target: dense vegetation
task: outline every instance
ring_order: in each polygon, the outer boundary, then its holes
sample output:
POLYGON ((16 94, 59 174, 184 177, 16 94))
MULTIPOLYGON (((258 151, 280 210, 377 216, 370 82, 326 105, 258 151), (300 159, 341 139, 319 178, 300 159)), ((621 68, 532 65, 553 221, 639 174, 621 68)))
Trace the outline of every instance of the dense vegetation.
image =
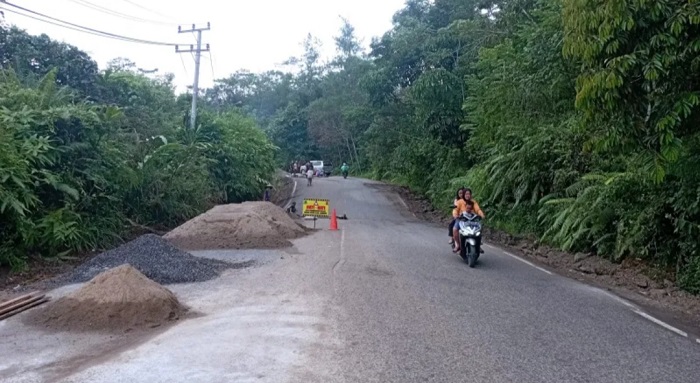
POLYGON ((50 40, 47 36, 31 36, 19 29, 0 26, 0 266, 22 267, 31 255, 57 258, 106 246, 138 229, 172 227, 217 203, 257 199, 275 170, 275 149, 255 120, 232 108, 202 111, 195 131, 185 127, 190 96, 176 96, 170 76, 147 77, 141 74, 136 65, 124 59, 116 60, 102 73, 87 54, 71 46, 50 40))
POLYGON ((617 261, 636 256, 676 274, 682 288, 700 293, 700 139, 699 122, 700 58, 700 0, 630 0, 608 1, 582 0, 408 0, 405 7, 395 15, 393 28, 371 44, 371 51, 365 55, 347 22, 336 40, 339 55, 329 63, 320 62, 318 42, 310 36, 305 42, 304 55, 288 60, 294 74, 278 72, 259 74, 240 72, 220 82, 205 95, 215 109, 239 104, 267 128, 284 162, 318 157, 338 163, 347 160, 355 171, 407 185, 431 198, 437 206, 445 206, 457 185, 469 185, 485 208, 491 224, 514 233, 536 234, 542 241, 571 251, 591 251, 617 261))
POLYGON ((571 251, 592 251, 616 261, 635 256, 674 273, 681 287, 700 294, 700 111, 700 0, 410 0, 394 17, 392 30, 372 41, 370 51, 365 53, 347 21, 336 38, 337 58, 322 63, 318 41, 309 35, 302 55, 286 62, 293 70, 262 73, 237 72, 203 92, 202 113, 195 131, 186 128, 188 96, 175 96, 169 76, 143 76, 133 63, 119 59, 102 72, 88 55, 70 46, 6 27, 0 30, 0 264, 21 265, 30 253, 53 257, 106 245, 136 227, 170 227, 217 202, 256 198, 273 171, 274 155, 279 163, 317 158, 335 163, 350 162, 352 171, 403 184, 429 197, 438 206, 445 206, 457 186, 469 185, 488 214, 489 224, 513 233, 536 235, 543 242, 571 251), (264 127, 271 143, 257 127, 264 127))

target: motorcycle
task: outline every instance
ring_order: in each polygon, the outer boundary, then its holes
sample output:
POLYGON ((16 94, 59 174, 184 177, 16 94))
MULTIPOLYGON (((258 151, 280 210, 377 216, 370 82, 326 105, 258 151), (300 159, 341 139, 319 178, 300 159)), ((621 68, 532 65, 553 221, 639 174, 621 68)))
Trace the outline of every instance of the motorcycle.
POLYGON ((462 213, 457 219, 456 225, 458 229, 460 245, 460 255, 463 260, 466 261, 471 268, 475 267, 477 261, 481 253, 481 241, 482 237, 481 232, 482 228, 481 217, 474 213, 462 213))
POLYGON ((348 171, 342 171, 342 175, 344 179, 347 179, 348 173, 348 171))

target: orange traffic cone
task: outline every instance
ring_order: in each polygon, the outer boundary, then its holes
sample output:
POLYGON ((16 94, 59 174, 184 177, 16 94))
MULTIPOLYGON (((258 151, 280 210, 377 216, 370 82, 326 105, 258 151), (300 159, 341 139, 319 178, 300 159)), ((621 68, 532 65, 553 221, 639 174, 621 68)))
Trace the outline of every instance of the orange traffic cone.
POLYGON ((330 223, 330 229, 331 231, 335 231, 338 230, 338 226, 337 219, 336 210, 334 209, 333 208, 330 223))

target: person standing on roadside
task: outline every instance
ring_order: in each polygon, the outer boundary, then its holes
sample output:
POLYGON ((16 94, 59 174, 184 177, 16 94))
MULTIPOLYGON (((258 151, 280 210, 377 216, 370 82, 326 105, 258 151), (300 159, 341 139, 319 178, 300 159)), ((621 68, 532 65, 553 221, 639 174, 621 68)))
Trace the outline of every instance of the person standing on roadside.
POLYGON ((313 167, 309 167, 311 168, 307 169, 307 186, 311 186, 312 184, 312 180, 314 176, 314 171, 313 167))
POLYGON ((272 185, 268 183, 265 189, 264 196, 264 201, 269 202, 270 202, 270 194, 273 187, 272 185))

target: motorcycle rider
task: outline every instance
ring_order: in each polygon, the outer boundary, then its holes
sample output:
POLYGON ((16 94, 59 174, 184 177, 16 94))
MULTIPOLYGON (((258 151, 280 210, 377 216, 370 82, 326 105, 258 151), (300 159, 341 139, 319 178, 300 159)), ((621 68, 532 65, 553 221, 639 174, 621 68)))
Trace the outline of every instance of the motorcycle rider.
POLYGON ((349 169, 348 165, 344 162, 342 166, 341 167, 341 171, 344 176, 347 176, 349 169))
MULTIPOLYGON (((472 199, 472 192, 470 188, 465 188, 463 198, 457 201, 456 206, 457 206, 458 216, 464 213, 469 213, 473 212, 479 216, 483 219, 486 217, 476 201, 472 199)), ((453 228, 453 240, 455 245, 453 251, 456 253, 460 251, 460 248, 458 226, 455 224, 453 228)), ((483 249, 479 252, 483 253, 483 249)))
MULTIPOLYGON (((461 244, 459 238, 459 229, 456 224, 453 229, 453 239, 454 243, 453 250, 454 253, 458 253, 461 249, 461 244)), ((474 206, 474 202, 472 201, 461 200, 462 204, 460 205, 464 205, 464 210, 459 214, 471 214, 475 212, 474 206)))

